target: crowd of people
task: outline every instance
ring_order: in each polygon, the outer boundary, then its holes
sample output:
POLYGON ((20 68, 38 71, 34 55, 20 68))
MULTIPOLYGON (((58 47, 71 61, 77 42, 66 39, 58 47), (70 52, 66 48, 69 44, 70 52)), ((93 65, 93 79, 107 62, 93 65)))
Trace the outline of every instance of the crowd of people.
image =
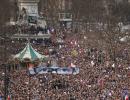
MULTIPOLYGON (((34 48, 39 52, 42 54, 49 55, 51 59, 48 60, 53 60, 56 62, 57 66, 66 67, 66 66, 71 67, 71 64, 75 65, 75 66, 80 68, 80 73, 76 75, 59 75, 50 73, 41 75, 29 76, 26 69, 15 70, 11 70, 9 73, 10 81, 11 81, 9 87, 9 94, 13 100, 123 100, 124 96, 128 95, 129 97, 130 85, 130 78, 129 55, 129 51, 127 47, 123 48, 118 48, 118 49, 114 55, 112 55, 110 51, 105 48, 111 48, 106 46, 107 44, 104 43, 106 47, 102 46, 98 46, 98 40, 90 38, 87 37, 86 33, 83 32, 79 33, 75 33, 70 29, 57 30, 52 32, 51 35, 51 39, 48 46, 47 46, 45 42, 41 42, 40 44, 35 44, 34 40, 31 43, 34 48), (62 40, 62 42, 58 42, 58 40, 62 40)), ((26 43, 22 40, 13 40, 11 45, 7 48, 10 48, 10 52, 11 54, 15 54, 22 50, 26 43)), ((0 85, 0 95, 4 95, 4 82, 1 78, 0 85)), ((52 62, 54 61, 49 61, 52 62)), ((49 62, 44 62, 47 63, 49 62)))
POLYGON ((24 24, 18 23, 13 24, 15 25, 8 25, 7 28, 9 32, 12 32, 8 34, 15 35, 13 34, 27 35, 34 35, 38 36, 36 35, 50 34, 52 30, 53 31, 55 30, 50 27, 47 27, 45 23, 42 23, 41 25, 30 23, 22 23, 24 24))
POLYGON ((46 34, 50 34, 50 30, 51 32, 50 28, 46 27, 42 28, 44 27, 39 26, 34 24, 35 25, 25 25, 27 24, 23 25, 17 26, 18 30, 19 33, 24 34, 38 35, 46 34))

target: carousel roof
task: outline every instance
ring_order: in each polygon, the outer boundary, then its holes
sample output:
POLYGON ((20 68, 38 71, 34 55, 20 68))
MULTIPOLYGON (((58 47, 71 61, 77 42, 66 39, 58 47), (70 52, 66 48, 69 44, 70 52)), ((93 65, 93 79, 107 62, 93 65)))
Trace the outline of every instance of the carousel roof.
POLYGON ((47 56, 45 56, 39 53, 35 50, 33 48, 30 43, 27 43, 26 47, 19 53, 14 56, 15 59, 20 59, 18 60, 22 61, 26 59, 28 59, 32 61, 39 59, 42 60, 47 56))

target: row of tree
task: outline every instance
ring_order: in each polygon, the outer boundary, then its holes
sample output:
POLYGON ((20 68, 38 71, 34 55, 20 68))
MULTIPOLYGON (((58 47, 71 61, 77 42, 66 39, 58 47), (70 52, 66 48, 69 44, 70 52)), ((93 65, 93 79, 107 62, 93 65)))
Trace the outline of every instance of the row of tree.
MULTIPOLYGON (((76 19, 84 19, 84 21, 89 22, 87 21, 95 22, 99 22, 106 21, 108 18, 109 16, 109 19, 113 19, 113 18, 119 21, 127 22, 130 21, 130 3, 126 2, 118 2, 120 3, 115 2, 115 0, 83 0, 72 0, 72 8, 71 12, 73 13, 73 18, 76 19)), ((4 23, 9 20, 13 11, 11 10, 15 10, 15 4, 12 4, 11 0, 5 0, 0 3, 0 14, 1 12, 0 20, 0 24, 4 23)), ((39 3, 40 9, 42 9, 42 10, 39 11, 45 11, 44 12, 49 14, 49 15, 54 17, 58 15, 55 14, 58 13, 59 9, 58 8, 59 0, 41 0, 41 3, 39 3), (43 8, 44 8, 46 9, 43 10, 43 8)), ((12 0, 14 1, 16 0, 12 0)))

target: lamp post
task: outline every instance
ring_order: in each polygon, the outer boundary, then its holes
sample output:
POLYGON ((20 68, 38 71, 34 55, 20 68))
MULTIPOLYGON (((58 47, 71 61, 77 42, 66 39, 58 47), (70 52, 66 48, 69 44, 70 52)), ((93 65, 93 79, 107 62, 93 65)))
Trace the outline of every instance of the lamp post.
POLYGON ((6 43, 4 42, 6 42, 5 38, 3 38, 3 42, 4 46, 3 51, 4 49, 3 55, 3 59, 4 59, 3 63, 5 64, 3 64, 4 70, 4 100, 8 99, 7 98, 7 89, 8 91, 7 81, 8 75, 7 77, 7 72, 6 59, 6 43))
POLYGON ((29 98, 27 99, 31 100, 31 92, 30 83, 31 79, 30 78, 31 76, 29 74, 29 82, 28 83, 29 87, 29 91, 28 95, 29 93, 29 98))
POLYGON ((7 71, 7 67, 4 63, 4 68, 5 66, 4 71, 5 74, 4 79, 4 100, 8 99, 7 98, 8 88, 8 80, 7 71))
POLYGON ((6 41, 7 43, 6 39, 9 39, 5 36, 4 36, 0 37, 0 38, 2 41, 2 43, 3 47, 2 45, 3 49, 3 64, 2 64, 4 68, 4 100, 7 100, 8 92, 9 78, 8 73, 7 75, 8 71, 7 60, 7 53, 6 55, 7 50, 6 41))

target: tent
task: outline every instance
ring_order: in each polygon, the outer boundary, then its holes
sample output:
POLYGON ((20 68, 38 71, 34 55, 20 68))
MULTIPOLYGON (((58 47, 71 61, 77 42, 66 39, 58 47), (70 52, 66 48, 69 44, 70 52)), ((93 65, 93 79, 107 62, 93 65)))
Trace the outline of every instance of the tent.
POLYGON ((19 53, 14 56, 14 59, 19 59, 21 61, 25 61, 27 59, 31 61, 40 60, 42 60, 46 58, 46 56, 40 54, 35 50, 33 48, 30 43, 27 43, 26 47, 19 53))

